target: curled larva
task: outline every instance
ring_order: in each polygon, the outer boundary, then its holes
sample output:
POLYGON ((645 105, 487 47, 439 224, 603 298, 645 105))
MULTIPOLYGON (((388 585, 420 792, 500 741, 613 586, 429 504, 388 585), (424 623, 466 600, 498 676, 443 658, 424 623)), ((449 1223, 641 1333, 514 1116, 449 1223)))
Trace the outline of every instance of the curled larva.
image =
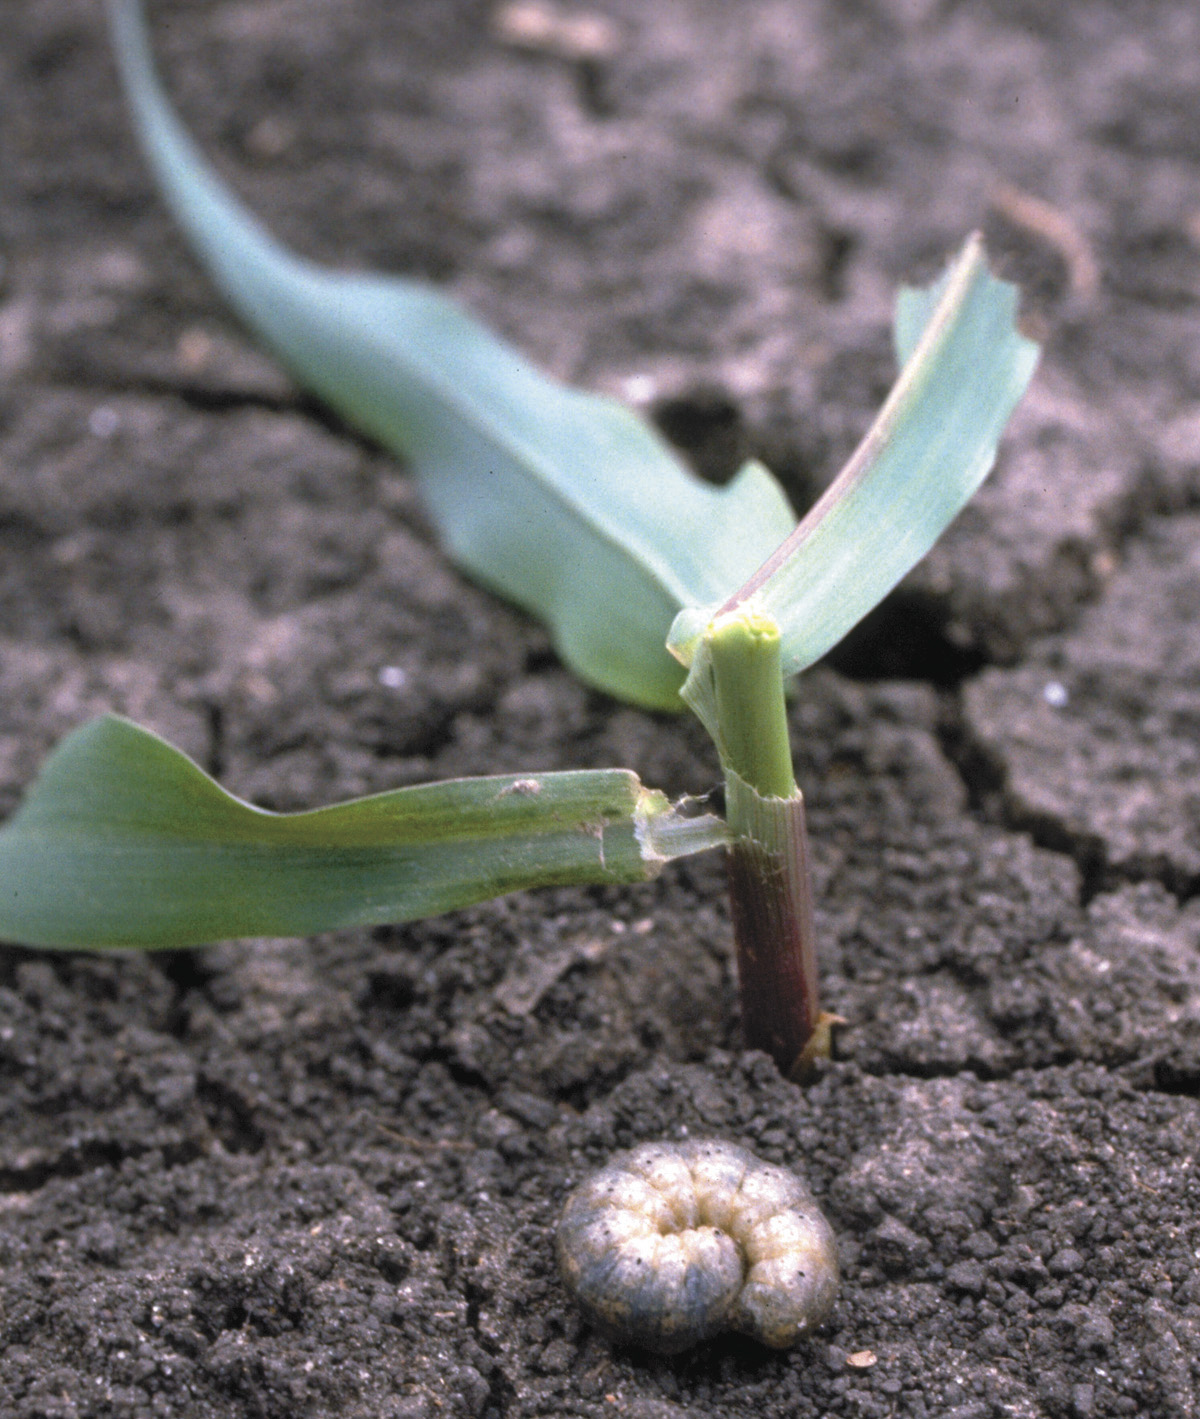
POLYGON ((646 1143, 617 1156, 568 1196, 557 1231, 556 1246, 561 1275, 589 1321, 611 1336, 662 1353, 677 1353, 725 1329, 740 1331, 772 1347, 786 1348, 827 1318, 836 1297, 839 1278, 834 1235, 806 1186, 787 1169, 763 1162, 743 1148, 717 1139, 677 1143, 646 1143))

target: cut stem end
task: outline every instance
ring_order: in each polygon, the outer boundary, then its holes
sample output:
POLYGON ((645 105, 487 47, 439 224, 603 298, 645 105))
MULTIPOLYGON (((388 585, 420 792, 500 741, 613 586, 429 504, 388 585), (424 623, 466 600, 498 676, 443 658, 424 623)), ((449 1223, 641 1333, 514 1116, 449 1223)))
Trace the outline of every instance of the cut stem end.
POLYGON ((717 619, 709 628, 708 640, 713 670, 724 763, 765 797, 788 798, 795 790, 783 688, 779 630, 773 619, 744 608, 717 619))

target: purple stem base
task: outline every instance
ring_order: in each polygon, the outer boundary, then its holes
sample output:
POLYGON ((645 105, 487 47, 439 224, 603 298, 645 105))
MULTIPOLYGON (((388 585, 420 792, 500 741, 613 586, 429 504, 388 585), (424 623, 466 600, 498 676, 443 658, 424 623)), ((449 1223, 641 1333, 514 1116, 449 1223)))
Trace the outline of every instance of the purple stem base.
POLYGON ((740 837, 728 850, 730 896, 740 982, 744 1036, 747 1047, 768 1052, 784 1074, 790 1076, 802 1058, 820 1018, 810 872, 803 800, 798 793, 792 799, 758 799, 757 809, 773 819, 768 836, 783 846, 768 848, 755 837, 740 837))

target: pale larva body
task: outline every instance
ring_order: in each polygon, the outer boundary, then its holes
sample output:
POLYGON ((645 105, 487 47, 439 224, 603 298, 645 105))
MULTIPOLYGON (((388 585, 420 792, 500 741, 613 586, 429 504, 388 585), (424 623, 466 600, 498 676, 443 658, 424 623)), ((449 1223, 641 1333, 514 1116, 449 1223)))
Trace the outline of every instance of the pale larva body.
POLYGON ((737 1330, 777 1349, 789 1346, 824 1320, 834 1305, 839 1279, 834 1234, 805 1185, 787 1169, 761 1161, 745 1149, 716 1139, 681 1143, 647 1143, 619 1155, 569 1195, 555 1236, 560 1270, 586 1317, 609 1335, 661 1353, 677 1353, 725 1329, 737 1330))

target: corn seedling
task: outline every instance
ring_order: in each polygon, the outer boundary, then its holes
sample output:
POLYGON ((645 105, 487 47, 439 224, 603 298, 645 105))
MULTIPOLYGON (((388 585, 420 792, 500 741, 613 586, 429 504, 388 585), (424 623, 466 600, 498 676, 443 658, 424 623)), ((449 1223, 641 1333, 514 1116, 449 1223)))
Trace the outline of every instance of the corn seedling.
POLYGON ((216 178, 172 110, 157 79, 137 0, 109 0, 113 38, 135 123, 158 184, 198 257, 241 320, 301 383, 352 425, 407 460, 448 554, 469 575, 545 622, 560 656, 584 681, 630 703, 656 710, 692 709, 713 738, 726 780, 726 816, 687 817, 625 769, 463 780, 400 790, 300 814, 270 814, 231 797, 184 756, 146 730, 111 716, 84 726, 62 742, 0 836, 0 938, 43 947, 182 947, 240 935, 289 935, 421 917, 536 884, 624 882, 650 878, 670 858, 723 845, 727 849, 747 1044, 768 1050, 785 1071, 801 1059, 820 1022, 802 798, 794 780, 785 713, 784 683, 832 648, 928 550, 988 474, 1003 428, 1034 370, 1038 349, 1016 331, 1016 289, 990 274, 977 236, 930 288, 901 290, 894 329, 901 375, 862 444, 819 501, 798 524, 773 475, 752 461, 723 489, 695 478, 651 427, 616 402, 548 380, 443 295, 414 281, 326 270, 283 249, 216 178))

